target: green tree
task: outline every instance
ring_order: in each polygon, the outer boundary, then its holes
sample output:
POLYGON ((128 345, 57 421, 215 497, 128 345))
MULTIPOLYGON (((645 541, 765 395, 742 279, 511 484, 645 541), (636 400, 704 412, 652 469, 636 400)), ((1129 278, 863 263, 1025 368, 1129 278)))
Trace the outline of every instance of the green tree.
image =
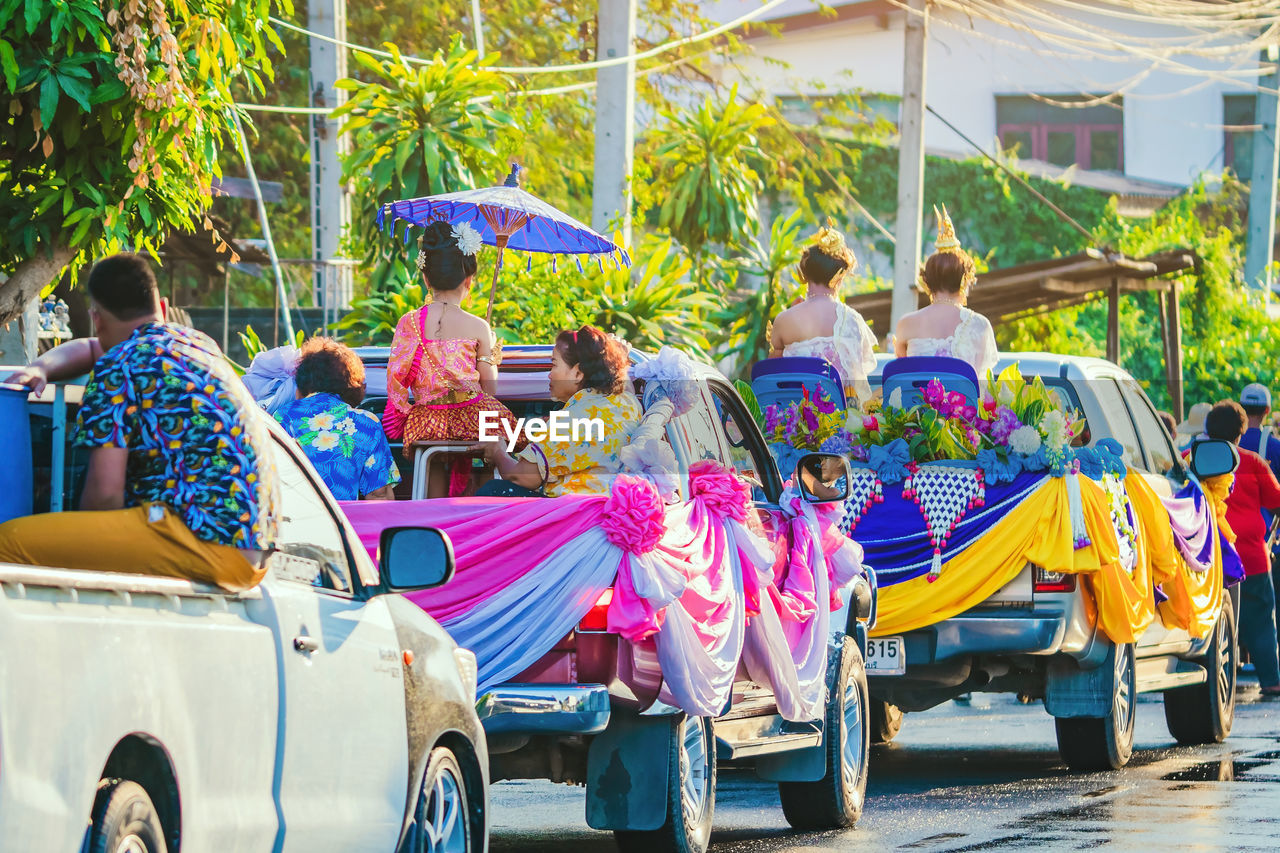
MULTIPOLYGON (((437 51, 430 65, 410 65, 393 45, 387 45, 394 58, 380 61, 358 51, 353 58, 376 79, 366 83, 350 77, 338 82, 338 87, 350 91, 349 100, 333 114, 345 120, 341 131, 351 136, 351 152, 343 162, 344 177, 353 185, 353 220, 371 226, 383 204, 396 200, 457 191, 497 182, 504 173, 505 160, 520 138, 514 118, 502 109, 502 98, 511 86, 507 78, 488 69, 497 57, 481 60, 454 36, 447 51, 437 51)), ((371 289, 381 290, 397 277, 403 280, 407 256, 401 228, 393 233, 389 222, 387 235, 366 240, 365 262, 371 269, 371 289)))
POLYGON ((712 323, 724 332, 717 338, 718 354, 731 360, 737 372, 744 372, 753 363, 769 356, 770 348, 769 332, 771 320, 801 293, 801 284, 792 273, 802 253, 802 210, 798 209, 788 216, 776 218, 771 225, 768 245, 762 245, 753 239, 737 267, 742 276, 734 287, 728 289, 723 306, 712 315, 712 323))
POLYGON ((692 264, 674 241, 649 235, 635 251, 639 264, 635 270, 606 268, 589 277, 584 300, 591 324, 618 335, 637 348, 656 351, 665 345, 675 346, 708 362, 711 345, 709 336, 715 327, 708 317, 716 301, 690 279, 692 264))
POLYGON ((239 80, 252 91, 262 92, 273 71, 266 50, 276 36, 266 20, 269 12, 292 13, 291 0, 179 0, 168 7, 160 0, 134 0, 120 4, 81 0, 48 3, 37 0, 4 0, 0 5, 0 66, 6 111, 0 130, 0 182, 11 189, 0 203, 0 273, 8 278, 0 287, 0 321, 15 317, 26 303, 69 268, 73 272, 95 256, 126 247, 154 251, 170 228, 193 231, 211 201, 211 180, 219 174, 219 148, 235 136, 232 85, 239 80))
POLYGON ((763 104, 739 102, 736 85, 724 98, 706 100, 696 108, 664 112, 665 124, 652 132, 647 143, 654 166, 654 177, 640 201, 657 207, 657 225, 682 243, 694 259, 695 277, 704 286, 707 282, 705 257, 712 243, 731 248, 744 245, 753 237, 758 227, 758 202, 764 183, 752 164, 765 158, 759 147, 759 132, 775 122, 763 104))

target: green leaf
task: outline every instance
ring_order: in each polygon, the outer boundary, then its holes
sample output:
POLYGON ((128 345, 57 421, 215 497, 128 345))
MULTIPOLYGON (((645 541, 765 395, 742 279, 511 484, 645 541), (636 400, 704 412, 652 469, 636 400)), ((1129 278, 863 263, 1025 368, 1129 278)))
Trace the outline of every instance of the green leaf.
POLYGON ((11 92, 16 90, 19 70, 13 48, 8 41, 0 40, 0 67, 2 67, 6 85, 11 92))
POLYGON ((42 121, 46 128, 53 127, 59 98, 59 88, 56 76, 51 74, 46 76, 40 85, 39 106, 42 121))
POLYGON ((89 86, 80 80, 64 76, 59 72, 57 79, 60 86, 65 93, 78 103, 84 112, 89 112, 91 108, 90 100, 91 92, 89 86))

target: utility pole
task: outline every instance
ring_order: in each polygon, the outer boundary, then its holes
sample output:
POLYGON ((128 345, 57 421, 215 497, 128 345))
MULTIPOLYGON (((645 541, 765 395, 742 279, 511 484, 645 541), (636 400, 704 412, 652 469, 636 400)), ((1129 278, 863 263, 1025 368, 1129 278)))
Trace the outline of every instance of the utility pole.
POLYGON ((921 222, 923 210, 925 88, 928 11, 928 0, 907 0, 904 39, 904 65, 903 90, 899 120, 900 137, 897 216, 895 227, 894 281, 889 330, 880 330, 883 335, 894 334, 900 317, 916 309, 918 269, 921 253, 921 222))
MULTIPOLYGON (((311 115, 310 135, 312 172, 311 194, 312 258, 315 263, 313 280, 317 302, 327 309, 349 304, 353 294, 350 265, 329 263, 340 254, 339 243, 350 218, 350 202, 342 182, 340 156, 347 151, 346 140, 338 134, 340 123, 325 115, 311 115)), ((345 102, 345 92, 335 88, 336 81, 348 75, 346 48, 317 38, 310 38, 311 106, 333 109, 345 102)), ((308 26, 311 31, 341 41, 346 41, 346 0, 308 0, 308 26)))
MULTIPOLYGON (((635 96, 635 60, 597 70, 592 227, 603 234, 620 212, 624 243, 629 244, 631 239, 631 181, 633 163, 635 96)), ((632 54, 636 31, 637 0, 598 0, 597 59, 604 60, 632 54)))
POLYGON ((1271 269, 1275 234, 1275 217, 1277 170, 1280 147, 1277 143, 1277 120, 1280 115, 1280 101, 1275 93, 1280 81, 1276 63, 1280 53, 1276 45, 1272 45, 1263 50, 1261 59, 1268 72, 1259 77, 1255 121, 1258 127, 1253 136, 1248 229, 1244 275, 1245 283, 1251 287, 1263 287, 1269 296, 1272 285, 1271 269))

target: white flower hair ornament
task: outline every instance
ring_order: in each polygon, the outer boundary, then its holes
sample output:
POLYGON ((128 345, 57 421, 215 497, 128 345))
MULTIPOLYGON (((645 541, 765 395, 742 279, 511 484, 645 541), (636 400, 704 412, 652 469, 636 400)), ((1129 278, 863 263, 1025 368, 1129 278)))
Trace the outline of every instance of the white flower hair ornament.
POLYGON ((464 221, 453 226, 452 235, 459 250, 465 255, 472 256, 476 255, 483 244, 481 234, 469 224, 464 221))

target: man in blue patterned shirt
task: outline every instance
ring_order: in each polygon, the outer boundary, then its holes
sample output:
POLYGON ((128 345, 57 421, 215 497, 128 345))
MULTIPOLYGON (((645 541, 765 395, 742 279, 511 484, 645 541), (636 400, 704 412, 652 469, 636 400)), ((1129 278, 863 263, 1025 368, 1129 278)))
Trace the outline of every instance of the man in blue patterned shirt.
POLYGON ((365 396, 365 372, 362 362, 351 348, 326 337, 315 337, 302 344, 295 376, 298 399, 281 406, 274 416, 296 440, 334 496, 340 500, 393 499, 392 488, 401 478, 378 416, 356 408, 365 396))
POLYGON ((154 574, 210 582, 235 590, 251 587, 262 579, 264 558, 274 544, 278 495, 271 458, 270 438, 264 417, 213 341, 196 330, 164 322, 166 310, 148 262, 140 255, 118 254, 95 264, 88 281, 91 313, 99 337, 72 341, 49 352, 10 379, 38 391, 49 380, 78 376, 93 365, 79 411, 75 443, 91 449, 79 511, 23 517, 0 525, 0 561, 59 567, 154 574))

